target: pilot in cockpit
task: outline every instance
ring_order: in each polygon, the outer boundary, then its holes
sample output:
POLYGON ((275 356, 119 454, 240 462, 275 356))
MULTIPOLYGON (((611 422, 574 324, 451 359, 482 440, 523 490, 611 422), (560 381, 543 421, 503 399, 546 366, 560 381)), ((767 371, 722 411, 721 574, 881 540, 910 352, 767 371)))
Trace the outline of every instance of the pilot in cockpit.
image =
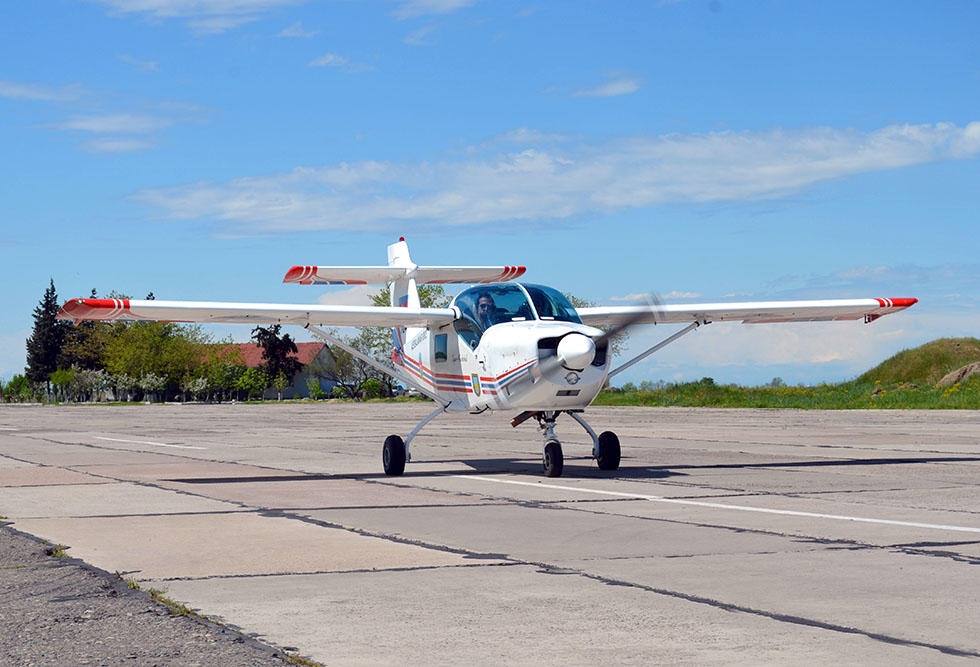
POLYGON ((496 322, 496 308, 494 300, 488 291, 480 294, 477 303, 477 322, 484 331, 496 322))

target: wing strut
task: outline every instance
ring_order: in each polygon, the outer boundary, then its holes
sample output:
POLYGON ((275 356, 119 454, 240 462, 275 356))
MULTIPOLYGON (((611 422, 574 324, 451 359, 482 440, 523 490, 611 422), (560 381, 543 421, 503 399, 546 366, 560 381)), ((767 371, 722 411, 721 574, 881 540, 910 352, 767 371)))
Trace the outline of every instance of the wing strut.
POLYGON ((698 328, 702 323, 695 321, 683 329, 677 332, 638 355, 629 361, 610 371, 607 377, 610 378, 625 370, 688 333, 698 328))
POLYGON ((330 345, 335 345, 348 353, 379 371, 411 386, 435 401, 445 409, 449 404, 425 387, 415 382, 410 378, 402 376, 395 371, 353 347, 338 337, 314 325, 307 325, 306 328, 330 345))

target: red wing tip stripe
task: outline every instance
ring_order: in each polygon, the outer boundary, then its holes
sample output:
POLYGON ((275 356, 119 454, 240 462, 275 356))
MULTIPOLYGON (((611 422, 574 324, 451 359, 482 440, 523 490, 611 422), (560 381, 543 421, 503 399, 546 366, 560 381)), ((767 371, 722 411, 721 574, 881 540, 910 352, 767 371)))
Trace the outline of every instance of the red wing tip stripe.
POLYGON ((110 320, 115 319, 129 310, 130 300, 79 298, 66 302, 58 314, 65 319, 91 319, 110 320))
POLYGON ((523 275, 526 271, 526 266, 505 266, 497 276, 481 281, 482 283, 505 282, 515 279, 523 275))
POLYGON ((918 302, 918 298, 878 298, 876 300, 881 308, 894 308, 901 309, 910 307, 918 302))
POLYGON ((298 265, 290 268, 283 279, 284 284, 285 283, 311 284, 316 271, 316 267, 307 265, 302 266, 298 265))

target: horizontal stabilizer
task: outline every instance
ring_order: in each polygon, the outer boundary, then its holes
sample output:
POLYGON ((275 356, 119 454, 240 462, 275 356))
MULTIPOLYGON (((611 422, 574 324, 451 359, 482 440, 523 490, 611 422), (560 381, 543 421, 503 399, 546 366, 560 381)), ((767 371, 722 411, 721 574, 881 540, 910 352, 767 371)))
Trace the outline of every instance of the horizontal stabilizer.
POLYGON ((503 282, 516 279, 525 273, 527 267, 521 266, 474 267, 413 267, 409 268, 393 266, 314 266, 307 265, 290 267, 283 279, 283 283, 337 285, 351 285, 386 284, 407 276, 414 277, 418 284, 482 283, 503 282))

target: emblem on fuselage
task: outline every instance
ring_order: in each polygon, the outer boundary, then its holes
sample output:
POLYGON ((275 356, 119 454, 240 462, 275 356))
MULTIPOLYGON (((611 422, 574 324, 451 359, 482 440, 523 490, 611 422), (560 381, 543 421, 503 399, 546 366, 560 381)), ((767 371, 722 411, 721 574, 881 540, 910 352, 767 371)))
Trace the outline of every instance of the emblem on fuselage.
POLYGON ((481 396, 481 385, 479 376, 474 372, 471 376, 471 384, 473 392, 475 396, 481 396))

